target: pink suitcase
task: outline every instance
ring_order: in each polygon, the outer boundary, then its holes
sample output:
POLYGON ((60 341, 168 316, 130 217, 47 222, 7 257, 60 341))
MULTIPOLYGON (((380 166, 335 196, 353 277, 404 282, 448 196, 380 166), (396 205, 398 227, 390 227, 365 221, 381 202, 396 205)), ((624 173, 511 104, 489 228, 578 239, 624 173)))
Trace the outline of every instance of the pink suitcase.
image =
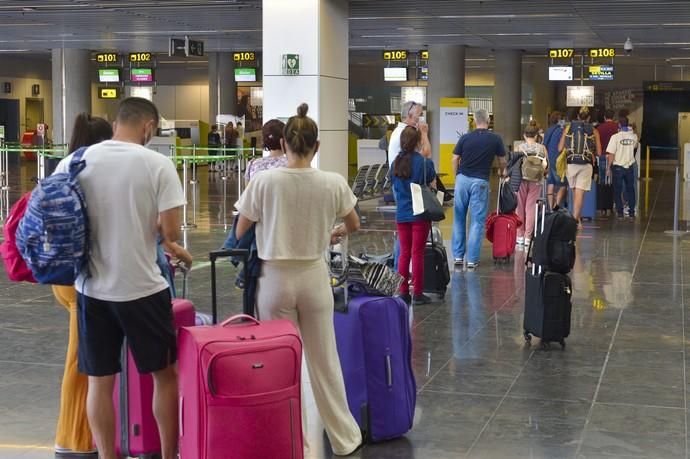
MULTIPOLYGON (((114 402, 116 417, 116 447, 118 454, 135 457, 156 455, 161 452, 160 437, 152 409, 153 393, 153 379, 150 374, 142 375, 138 372, 131 352, 127 351, 127 365, 123 365, 122 372, 116 376, 114 394, 114 402)), ((195 309, 191 301, 184 299, 172 299, 175 328, 195 325, 195 309)))
POLYGON ((300 381, 302 349, 300 337, 294 325, 288 319, 260 322, 248 315, 237 315, 216 326, 183 327, 178 334, 179 364, 180 459, 303 459, 300 381))

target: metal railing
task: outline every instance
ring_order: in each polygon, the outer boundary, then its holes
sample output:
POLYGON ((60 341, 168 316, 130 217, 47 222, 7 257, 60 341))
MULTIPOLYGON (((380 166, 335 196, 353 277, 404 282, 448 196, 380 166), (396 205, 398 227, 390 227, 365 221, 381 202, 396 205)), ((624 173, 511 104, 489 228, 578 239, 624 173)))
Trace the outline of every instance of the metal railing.
MULTIPOLYGON (((237 192, 240 197, 246 184, 242 173, 250 160, 258 156, 256 148, 201 147, 193 145, 191 146, 170 146, 170 158, 178 167, 182 166, 182 182, 185 201, 183 208, 183 223, 181 227, 184 235, 184 245, 187 246, 187 231, 196 227, 196 188, 198 184, 197 169, 199 165, 206 164, 220 165, 221 178, 223 182, 223 207, 225 230, 227 230, 227 181, 233 169, 237 168, 237 192), (189 204, 189 192, 190 184, 192 189, 192 220, 190 220, 189 204), (219 153, 212 156, 209 152, 219 153)), ((46 175, 46 159, 61 159, 68 155, 68 149, 66 145, 55 145, 50 148, 44 148, 40 146, 23 146, 17 143, 6 143, 0 146, 0 223, 4 222, 9 214, 10 206, 10 200, 9 159, 11 154, 22 154, 31 153, 36 154, 36 177, 39 181, 44 179, 46 175)))

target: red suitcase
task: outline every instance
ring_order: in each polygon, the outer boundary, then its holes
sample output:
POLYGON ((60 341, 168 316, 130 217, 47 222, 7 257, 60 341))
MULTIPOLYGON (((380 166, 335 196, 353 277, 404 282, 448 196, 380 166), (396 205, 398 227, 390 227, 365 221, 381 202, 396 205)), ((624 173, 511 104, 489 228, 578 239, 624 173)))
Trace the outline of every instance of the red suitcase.
MULTIPOLYGON (((122 372, 116 376, 113 396, 116 416, 116 447, 118 454, 137 457, 159 454, 161 450, 161 443, 157 425, 153 412, 152 404, 153 398, 153 377, 149 374, 143 375, 138 372, 131 352, 127 351, 126 365, 122 366, 122 372)), ((182 299, 173 299, 172 304, 176 330, 183 326, 193 326, 195 322, 195 308, 190 300, 182 299)))
POLYGON ((260 322, 248 315, 237 315, 216 326, 183 327, 178 335, 179 365, 180 459, 303 459, 300 382, 302 347, 298 332, 289 320, 278 320, 260 322))
MULTIPOLYGON (((200 326, 181 329, 178 336, 179 370, 180 459, 303 459, 303 444, 301 410, 301 368, 302 346, 298 331, 289 320, 280 320, 259 322, 249 315, 238 315, 230 318, 218 326, 200 326)), ((223 257, 243 257, 245 261, 244 272, 247 277, 247 250, 222 250, 211 252, 211 298, 214 324, 217 316, 216 275, 215 259, 223 257)), ((243 311, 251 311, 246 294, 243 298, 243 311)))
POLYGON ((517 228, 523 224, 515 213, 507 214, 500 214, 496 212, 492 212, 487 219, 486 228, 486 237, 492 244, 493 257, 495 262, 502 261, 506 261, 514 254, 516 245, 517 228))

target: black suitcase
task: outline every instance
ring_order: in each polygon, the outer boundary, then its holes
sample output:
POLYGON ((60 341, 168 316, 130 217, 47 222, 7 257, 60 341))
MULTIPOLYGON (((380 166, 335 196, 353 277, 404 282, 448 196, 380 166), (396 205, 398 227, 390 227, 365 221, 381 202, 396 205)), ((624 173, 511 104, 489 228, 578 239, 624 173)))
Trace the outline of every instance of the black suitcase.
MULTIPOLYGON (((542 347, 547 348, 550 342, 557 342, 565 349, 565 339, 570 335, 571 315, 572 305, 571 300, 572 284, 570 278, 565 274, 543 271, 541 267, 532 262, 530 246, 526 264, 531 264, 527 268, 525 276, 525 298, 523 328, 525 340, 529 343, 533 335, 541 339, 542 347)), ((544 202, 540 200, 537 204, 535 234, 543 229, 544 218, 546 209, 544 202)))
POLYGON ((614 203, 614 192, 613 187, 610 176, 606 176, 605 178, 599 177, 599 181, 597 184, 597 210, 604 212, 613 211, 614 203))
POLYGON ((431 293, 444 297, 450 280, 450 275, 446 249, 443 244, 443 240, 437 227, 432 227, 430 238, 425 247, 424 264, 424 292, 431 293))

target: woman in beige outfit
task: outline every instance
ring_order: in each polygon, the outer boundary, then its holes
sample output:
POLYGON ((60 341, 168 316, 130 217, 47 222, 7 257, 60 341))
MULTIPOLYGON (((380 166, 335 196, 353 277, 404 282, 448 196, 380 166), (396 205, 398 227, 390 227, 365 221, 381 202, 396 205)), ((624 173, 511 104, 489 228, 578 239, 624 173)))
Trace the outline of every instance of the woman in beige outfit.
POLYGON ((298 109, 298 115, 289 119, 285 127, 282 143, 288 159, 287 167, 258 172, 236 206, 240 214, 236 231, 238 239, 255 223, 258 254, 262 262, 262 273, 259 279, 257 299, 259 318, 263 320, 285 318, 291 320, 300 330, 315 400, 335 455, 349 455, 358 449, 362 442, 360 429, 348 409, 342 372, 336 346, 333 318, 334 303, 327 267, 323 255, 331 241, 359 229, 359 219, 355 210, 356 200, 343 176, 312 168, 311 164, 319 146, 317 124, 306 115, 308 107, 303 103, 298 109), (332 229, 337 218, 343 218, 344 224, 332 229))

